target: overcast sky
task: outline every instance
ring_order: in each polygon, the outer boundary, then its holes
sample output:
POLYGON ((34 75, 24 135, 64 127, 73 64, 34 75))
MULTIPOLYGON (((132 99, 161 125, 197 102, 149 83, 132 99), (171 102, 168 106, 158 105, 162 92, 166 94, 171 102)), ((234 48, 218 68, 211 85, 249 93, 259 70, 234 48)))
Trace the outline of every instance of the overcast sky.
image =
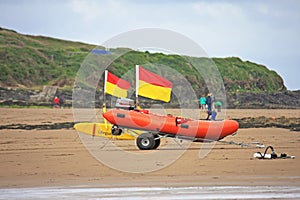
POLYGON ((286 86, 291 90, 300 89, 300 0, 268 0, 260 1, 256 0, 240 1, 221 0, 217 1, 211 0, 204 1, 196 0, 130 0, 47 0, 0 0, 0 26, 6 28, 13 29, 23 34, 42 35, 69 40, 80 41, 100 45, 107 40, 123 32, 141 28, 159 28, 168 29, 183 34, 198 43, 207 53, 211 57, 220 57, 237 56, 242 59, 262 64, 279 73, 283 78, 286 86))

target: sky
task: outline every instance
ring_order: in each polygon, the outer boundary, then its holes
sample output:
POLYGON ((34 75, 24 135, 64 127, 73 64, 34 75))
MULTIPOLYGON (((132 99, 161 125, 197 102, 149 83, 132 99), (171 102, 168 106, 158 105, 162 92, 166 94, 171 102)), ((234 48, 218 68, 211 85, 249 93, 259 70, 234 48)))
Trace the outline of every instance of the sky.
POLYGON ((200 45, 210 57, 229 57, 234 56, 257 63, 262 64, 275 71, 284 79, 284 83, 289 90, 300 90, 300 73, 300 0, 245 0, 241 1, 235 0, 102 0, 51 0, 47 1, 33 0, 0 0, 0 27, 12 29, 22 34, 41 35, 99 45, 119 34, 129 31, 144 28, 161 28, 177 32, 186 36, 200 45))

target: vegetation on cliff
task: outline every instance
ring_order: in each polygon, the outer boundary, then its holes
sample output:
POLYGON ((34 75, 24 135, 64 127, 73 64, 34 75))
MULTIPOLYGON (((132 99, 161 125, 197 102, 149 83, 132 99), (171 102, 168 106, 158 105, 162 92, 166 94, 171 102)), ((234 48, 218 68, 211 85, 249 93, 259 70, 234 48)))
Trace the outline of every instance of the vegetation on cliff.
MULTIPOLYGON (((72 86, 77 72, 85 58, 95 46, 78 42, 67 41, 41 36, 33 36, 20 34, 14 31, 0 28, 0 71, 0 87, 17 86, 21 86, 30 88, 43 85, 72 86)), ((246 92, 256 93, 265 92, 269 93, 287 90, 282 79, 275 71, 270 71, 267 67, 248 61, 243 61, 239 58, 235 57, 230 57, 226 58, 212 58, 220 73, 224 83, 227 93, 246 92)), ((135 66, 137 64, 154 63, 158 65, 164 65, 172 68, 184 76, 191 84, 198 95, 205 91, 205 85, 202 75, 200 77, 191 64, 187 62, 187 57, 176 55, 167 55, 160 53, 141 52, 130 50, 112 63, 108 69, 119 76, 135 66)), ((192 58, 194 62, 205 63, 208 58, 192 58)), ((111 51, 120 51, 123 49, 111 49, 111 51)))
MULTIPOLYGON (((0 86, 13 86, 22 85, 26 87, 30 87, 42 85, 57 85, 59 86, 72 85, 77 72, 84 59, 95 46, 81 43, 62 40, 41 36, 22 35, 14 31, 0 28, 0 61, 1 59, 0 69, 1 73, 0 78, 0 86)), ((212 58, 220 72, 224 82, 225 87, 228 92, 274 92, 286 90, 282 78, 275 72, 268 69, 264 66, 248 61, 244 61, 235 57, 227 58, 212 58)), ((167 55, 160 53, 155 53, 130 51, 111 64, 110 69, 117 75, 124 73, 137 64, 152 63, 157 63, 171 67, 183 75, 191 84, 195 88, 199 88, 199 85, 203 85, 203 78, 197 74, 195 70, 187 61, 184 56, 174 55, 167 55)), ((205 62, 205 58, 193 58, 198 62, 205 62)))
POLYGON ((1 72, 0 77, 0 82, 1 86, 11 86, 22 85, 28 87, 51 84, 52 85, 71 85, 80 66, 80 64, 88 54, 93 47, 92 45, 55 39, 53 38, 38 36, 23 35, 13 31, 0 28, 0 58, 1 62, 0 67, 1 72))

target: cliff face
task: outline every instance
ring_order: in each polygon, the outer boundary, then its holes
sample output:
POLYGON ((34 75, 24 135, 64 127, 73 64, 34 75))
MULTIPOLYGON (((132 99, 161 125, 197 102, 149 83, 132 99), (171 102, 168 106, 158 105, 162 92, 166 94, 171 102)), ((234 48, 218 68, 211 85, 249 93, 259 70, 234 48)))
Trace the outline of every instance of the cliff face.
MULTIPOLYGON (((284 109, 288 108, 290 109, 294 108, 299 109, 300 107, 300 90, 298 91, 287 91, 272 93, 258 93, 256 94, 243 92, 241 93, 227 94, 226 98, 227 102, 227 108, 246 109, 284 109)), ((53 104, 53 97, 37 99, 31 97, 35 97, 42 93, 38 91, 30 90, 26 89, 26 90, 18 88, 0 88, 0 106, 42 106, 51 107, 53 104)), ((62 89, 58 89, 55 95, 59 96, 63 96, 65 100, 65 107, 72 107, 72 90, 62 89)), ((95 95, 95 107, 100 108, 103 103, 103 94, 101 91, 97 91, 95 95)), ((144 108, 150 108, 151 104, 158 103, 150 100, 140 99, 144 108)), ((175 101, 171 103, 165 103, 163 108, 181 108, 175 101)), ((117 98, 107 95, 107 102, 111 102, 108 106, 113 106, 116 99, 117 98)))
POLYGON ((232 57, 230 58, 223 58, 225 59, 215 58, 213 59, 220 71, 222 75, 224 80, 225 88, 231 88, 227 90, 235 92, 258 92, 262 91, 267 92, 273 92, 282 91, 286 90, 283 80, 275 71, 270 70, 265 66, 248 61, 244 62, 240 58, 232 57))
POLYGON ((279 108, 283 109, 288 108, 300 108, 300 90, 296 91, 286 91, 270 93, 256 93, 256 94, 248 92, 229 94, 228 93, 227 98, 228 108, 251 109, 275 109, 279 108))

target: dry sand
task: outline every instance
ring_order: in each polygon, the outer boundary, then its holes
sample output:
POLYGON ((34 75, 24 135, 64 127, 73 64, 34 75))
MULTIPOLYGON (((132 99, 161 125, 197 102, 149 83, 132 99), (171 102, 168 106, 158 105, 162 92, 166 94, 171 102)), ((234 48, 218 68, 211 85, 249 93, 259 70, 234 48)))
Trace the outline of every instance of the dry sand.
MULTIPOLYGON (((249 143, 258 141, 274 147, 277 153, 285 153, 296 156, 296 159, 259 160, 253 158, 253 153, 259 151, 263 152, 265 149, 243 148, 239 146, 217 143, 207 156, 203 159, 199 159, 199 152, 203 143, 193 143, 183 155, 172 164, 154 172, 144 173, 128 173, 116 170, 106 166, 93 157, 86 149, 79 138, 77 133, 74 129, 51 130, 34 130, 6 129, 0 130, 0 188, 55 186, 67 186, 84 185, 101 187, 136 186, 198 186, 221 185, 281 185, 300 186, 300 133, 278 128, 253 128, 249 129, 240 129, 237 135, 226 137, 226 141, 242 142, 249 143)), ((0 108, 0 125, 17 124, 37 124, 73 121, 72 109, 20 109, 0 108)), ((227 118, 257 117, 255 116, 278 117, 282 116, 291 117, 300 117, 300 110, 227 110, 227 118)), ((126 148, 126 152, 145 153, 138 150, 134 141, 113 141, 118 145, 126 148)), ((174 146, 169 152, 179 151, 181 146, 174 146)), ((98 112, 100 120, 102 112, 98 112)))

